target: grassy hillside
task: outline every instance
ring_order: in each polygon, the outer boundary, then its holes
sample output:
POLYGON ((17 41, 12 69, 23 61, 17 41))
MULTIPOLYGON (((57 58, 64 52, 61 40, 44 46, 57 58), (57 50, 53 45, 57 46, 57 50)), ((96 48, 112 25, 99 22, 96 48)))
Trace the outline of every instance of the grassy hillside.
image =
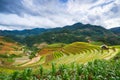
POLYGON ((105 50, 102 53, 99 45, 94 45, 89 43, 81 42, 75 42, 71 44, 62 44, 64 43, 52 44, 47 46, 41 49, 36 56, 32 59, 22 63, 18 65, 18 64, 10 66, 1 66, 0 69, 0 73, 3 73, 0 75, 1 80, 5 80, 4 79, 1 75, 4 76, 8 77, 8 80, 11 79, 15 78, 18 79, 27 80, 31 79, 32 80, 43 79, 54 80, 57 78, 59 78, 59 80, 66 80, 73 79, 78 80, 80 79, 85 80, 89 80, 96 79, 103 80, 104 78, 109 79, 113 79, 118 80, 120 79, 119 74, 120 74, 119 69, 120 65, 119 64, 120 61, 119 56, 120 50, 120 46, 109 46, 109 52, 105 50), (3 75, 7 73, 5 72, 12 74, 10 73, 15 72, 11 75, 3 75), (114 47, 115 49, 115 51, 111 48, 114 47), (101 70, 104 69, 104 70, 102 73, 101 70), (59 71, 64 71, 62 72, 59 71), (29 68, 31 69, 28 69, 29 68), (19 70, 21 71, 18 71, 19 70), (71 75, 73 76, 70 76, 71 75))

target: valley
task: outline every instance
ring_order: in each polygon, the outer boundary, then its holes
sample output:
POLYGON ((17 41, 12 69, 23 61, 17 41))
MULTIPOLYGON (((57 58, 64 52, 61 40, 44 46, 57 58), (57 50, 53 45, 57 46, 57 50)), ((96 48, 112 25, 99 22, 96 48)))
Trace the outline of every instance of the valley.
POLYGON ((17 69, 26 67, 33 68, 33 69, 38 67, 43 64, 44 68, 47 68, 51 67, 52 62, 53 63, 57 65, 55 66, 58 66, 64 64, 70 64, 74 63, 83 64, 87 64, 89 62, 93 61, 97 59, 104 60, 102 59, 108 60, 112 58, 118 53, 120 52, 120 46, 108 46, 111 47, 115 47, 116 50, 115 51, 111 49, 109 50, 109 54, 107 50, 103 51, 103 54, 101 51, 100 45, 94 45, 89 43, 81 42, 73 42, 75 43, 68 44, 58 43, 60 44, 55 43, 57 44, 51 44, 45 47, 38 52, 34 58, 30 59, 24 56, 19 57, 14 59, 15 58, 12 58, 16 61, 12 64, 14 65, 8 66, 9 69, 9 66, 11 70, 11 66, 12 67, 14 71, 14 66, 17 69))
POLYGON ((87 24, 86 25, 79 23, 77 23, 72 25, 63 27, 64 28, 43 29, 37 29, 18 31, 2 31, 2 33, 0 37, 0 80, 5 80, 4 76, 5 77, 6 77, 10 80, 45 80, 55 80, 56 78, 60 78, 57 80, 71 80, 69 79, 77 80, 81 79, 82 80, 93 80, 99 78, 97 79, 103 80, 103 78, 110 79, 114 78, 115 80, 119 80, 120 78, 118 75, 120 75, 119 67, 120 67, 119 63, 120 59, 119 54, 120 56, 119 34, 115 33, 117 29, 112 29, 108 30, 100 26, 98 26, 87 24), (98 71, 104 68, 106 72, 102 72, 104 73, 98 71), (105 49, 101 47, 104 45, 106 44, 105 49), (97 72, 98 72, 102 74, 98 74, 94 71, 98 70, 97 72), (105 68, 108 65, 109 69, 105 68), (109 73, 112 74, 107 77, 109 73), (115 67, 115 72, 114 69, 113 64, 115 67), (93 72, 89 71, 89 68, 93 72), (112 71, 110 72, 108 71, 112 69, 112 71), (97 70, 92 70, 92 68, 97 70), (101 75, 103 77, 98 77, 101 75), (72 77, 69 75, 73 75, 72 77))
POLYGON ((120 80, 120 14, 120 0, 0 0, 0 80, 120 80))

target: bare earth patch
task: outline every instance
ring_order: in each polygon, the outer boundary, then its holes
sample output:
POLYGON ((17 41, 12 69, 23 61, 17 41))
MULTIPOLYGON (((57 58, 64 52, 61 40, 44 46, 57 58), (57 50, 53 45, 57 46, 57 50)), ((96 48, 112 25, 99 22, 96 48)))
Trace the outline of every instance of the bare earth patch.
POLYGON ((39 61, 41 57, 39 54, 38 56, 33 58, 28 62, 27 63, 22 65, 23 66, 25 66, 39 61))

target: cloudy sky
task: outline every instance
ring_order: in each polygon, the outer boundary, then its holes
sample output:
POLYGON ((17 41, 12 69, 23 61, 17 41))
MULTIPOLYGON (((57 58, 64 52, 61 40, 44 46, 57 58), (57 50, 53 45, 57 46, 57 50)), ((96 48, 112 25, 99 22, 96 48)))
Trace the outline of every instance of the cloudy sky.
POLYGON ((109 28, 116 27, 120 26, 120 0, 0 0, 0 30, 15 30, 15 29, 19 30, 26 29, 30 29, 38 27, 41 28, 48 28, 61 27, 66 25, 70 25, 79 22, 81 22, 85 24, 89 23, 90 24, 96 25, 100 25, 106 28, 109 28))

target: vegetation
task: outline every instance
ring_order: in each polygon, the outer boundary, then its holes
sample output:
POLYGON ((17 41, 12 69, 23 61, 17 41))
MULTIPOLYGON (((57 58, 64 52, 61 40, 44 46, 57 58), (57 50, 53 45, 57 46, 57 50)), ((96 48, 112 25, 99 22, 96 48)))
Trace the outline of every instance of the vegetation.
POLYGON ((0 54, 0 58, 12 58, 21 57, 21 55, 9 54, 0 54))
POLYGON ((39 51, 39 49, 35 47, 30 47, 32 48, 28 49, 32 51, 29 53, 29 57, 30 59, 34 58, 39 51))
POLYGON ((58 43, 70 43, 78 41, 82 41, 87 42, 89 40, 98 42, 102 42, 107 44, 112 45, 120 44, 119 29, 120 28, 111 29, 109 30, 104 28, 100 26, 93 25, 87 24, 77 23, 69 26, 67 26, 60 28, 44 29, 39 28, 41 29, 21 30, 23 31, 1 31, 1 36, 6 36, 13 39, 14 40, 21 43, 22 44, 24 44, 31 47, 32 46, 35 44, 39 44, 45 42, 49 44, 58 43))
POLYGON ((22 45, 21 45, 7 37, 4 37, 0 36, 0 56, 4 55, 2 56, 11 54, 18 55, 22 53, 22 45))
MULTIPOLYGON (((90 43, 80 42, 75 42, 71 44, 58 43, 50 44, 40 49, 39 49, 35 47, 27 47, 23 46, 21 50, 23 50, 24 53, 30 52, 30 54, 28 55, 23 55, 20 57, 16 57, 19 55, 11 54, 1 54, 1 59, 3 59, 1 63, 0 70, 0 79, 3 80, 57 80, 55 79, 60 80, 119 80, 120 78, 120 70, 119 72, 120 66, 120 61, 119 57, 120 53, 120 46, 109 46, 109 53, 105 49, 102 54, 100 46, 101 42, 94 42, 90 43), (29 55, 30 60, 29 58, 27 61, 24 61, 24 59, 26 60, 29 55), (115 51, 111 49, 114 47, 115 49, 115 51), (20 61, 20 65, 15 63, 19 63, 20 61)), ((16 47, 11 47, 14 48, 15 48, 16 51, 16 47)))
POLYGON ((70 64, 74 62, 80 64, 78 63, 83 64, 84 64, 90 61, 94 61, 96 59, 105 59, 107 60, 115 56, 119 51, 119 47, 114 46, 116 50, 117 51, 112 50, 112 46, 110 46, 111 48, 108 54, 108 51, 103 51, 103 53, 102 53, 99 45, 95 45, 87 43, 81 42, 75 42, 71 44, 66 44, 60 43, 52 44, 45 47, 40 50, 36 48, 31 49, 30 54, 26 56, 23 57, 23 59, 21 55, 21 60, 19 57, 17 60, 17 56, 15 57, 15 56, 13 57, 10 55, 6 57, 5 55, 4 59, 5 57, 7 58, 16 58, 16 59, 16 60, 20 62, 20 65, 17 67, 23 67, 21 66, 28 67, 38 67, 40 65, 44 65, 44 67, 48 67, 49 68, 51 63, 55 63, 57 67, 58 66, 62 64, 70 64), (30 60, 26 57, 29 56, 30 60))
POLYGON ((70 65, 60 65, 58 69, 57 67, 56 69, 55 64, 52 64, 52 66, 51 70, 45 70, 41 65, 38 71, 34 72, 33 71, 32 69, 28 68, 23 71, 24 72, 19 72, 17 71, 13 73, 10 75, 6 75, 4 74, 0 75, 0 79, 5 80, 57 80, 55 79, 60 80, 120 80, 120 61, 116 61, 112 62, 103 60, 96 60, 93 62, 87 62, 89 63, 85 65, 77 64, 74 63, 70 65))

